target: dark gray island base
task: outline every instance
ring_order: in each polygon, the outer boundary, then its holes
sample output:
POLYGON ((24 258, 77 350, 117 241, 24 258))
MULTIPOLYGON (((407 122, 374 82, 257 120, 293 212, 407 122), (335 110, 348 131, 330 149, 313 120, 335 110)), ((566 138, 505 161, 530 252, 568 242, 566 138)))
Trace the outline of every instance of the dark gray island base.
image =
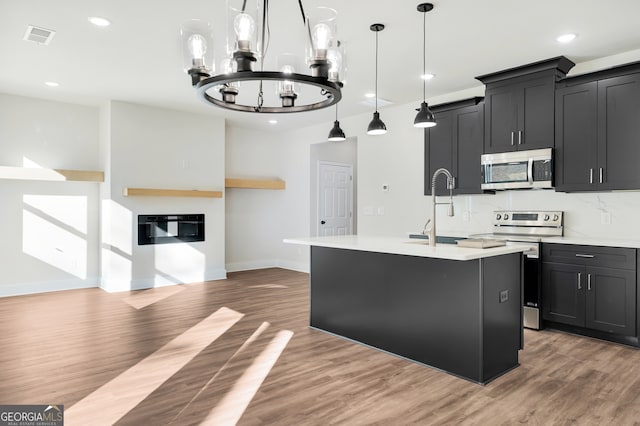
POLYGON ((514 253, 463 261, 335 248, 311 246, 311 302, 310 326, 386 351, 475 382, 484 384, 518 366, 518 351, 521 347, 522 330, 521 307, 521 253, 514 253))

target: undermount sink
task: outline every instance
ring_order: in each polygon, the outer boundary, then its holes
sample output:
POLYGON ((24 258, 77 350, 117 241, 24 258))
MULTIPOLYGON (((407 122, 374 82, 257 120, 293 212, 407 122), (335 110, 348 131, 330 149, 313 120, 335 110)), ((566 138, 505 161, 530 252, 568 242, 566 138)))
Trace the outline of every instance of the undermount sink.
MULTIPOLYGON (((436 243, 445 244, 456 244, 457 241, 467 239, 464 237, 440 236, 436 236, 436 243)), ((410 234, 409 237, 411 239, 416 239, 416 241, 410 241, 406 243, 423 244, 428 244, 429 239, 428 235, 420 234, 410 234)))

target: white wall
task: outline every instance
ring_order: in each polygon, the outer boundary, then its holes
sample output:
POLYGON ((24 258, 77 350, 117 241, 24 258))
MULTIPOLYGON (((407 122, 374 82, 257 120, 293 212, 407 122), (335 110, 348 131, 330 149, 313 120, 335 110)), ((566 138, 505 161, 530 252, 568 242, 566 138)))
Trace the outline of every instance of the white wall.
MULTIPOLYGON (((0 220, 4 230, 0 247, 0 263, 2 270, 0 277, 0 296, 97 286, 99 274, 99 254, 98 250, 99 228, 99 184, 86 182, 49 182, 0 179, 0 220)), ((101 170, 99 162, 99 125, 97 108, 47 101, 36 99, 0 94, 0 166, 54 168, 84 170, 101 170)))
POLYGON ((112 101, 104 116, 108 115, 107 144, 103 157, 108 166, 106 188, 102 192, 102 219, 103 225, 102 258, 102 287, 109 292, 225 278, 225 199, 168 197, 123 197, 124 187, 177 189, 223 190, 225 171, 225 143, 224 120, 220 118, 112 101), (205 213, 205 242, 137 246, 137 216, 141 214, 194 214, 205 213))
MULTIPOLYGON (((286 180, 287 190, 237 189, 227 189, 225 194, 226 198, 226 271, 233 271, 278 266, 280 261, 279 249, 282 238, 282 228, 286 225, 283 221, 283 201, 290 189, 292 182, 286 180)), ((233 178, 285 178, 283 171, 284 167, 282 136, 276 132, 265 132, 235 127, 226 127, 226 176, 233 178)))

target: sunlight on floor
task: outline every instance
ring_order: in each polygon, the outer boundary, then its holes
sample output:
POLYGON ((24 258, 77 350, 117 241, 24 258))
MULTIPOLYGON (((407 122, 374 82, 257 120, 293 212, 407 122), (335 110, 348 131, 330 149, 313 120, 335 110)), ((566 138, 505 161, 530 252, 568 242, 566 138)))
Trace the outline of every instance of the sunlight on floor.
POLYGON ((182 285, 174 285, 146 290, 139 290, 130 295, 123 297, 123 301, 136 309, 140 309, 165 299, 178 293, 186 288, 182 285))
POLYGON ((206 347, 222 335, 245 315, 231 309, 223 307, 218 310, 153 353, 82 399, 65 411, 65 422, 71 425, 107 425, 115 423, 131 410, 139 404, 163 383, 181 369, 206 347))
POLYGON ((287 288, 289 287, 284 285, 278 284, 261 284, 263 285, 259 285, 249 286, 249 288, 271 288, 269 289, 278 288, 287 288))
POLYGON ((283 330, 278 332, 268 345, 254 360, 250 367, 245 370, 241 377, 237 380, 232 388, 224 397, 210 412, 206 419, 200 425, 235 425, 239 420, 269 373, 284 350, 294 333, 287 330, 283 330))

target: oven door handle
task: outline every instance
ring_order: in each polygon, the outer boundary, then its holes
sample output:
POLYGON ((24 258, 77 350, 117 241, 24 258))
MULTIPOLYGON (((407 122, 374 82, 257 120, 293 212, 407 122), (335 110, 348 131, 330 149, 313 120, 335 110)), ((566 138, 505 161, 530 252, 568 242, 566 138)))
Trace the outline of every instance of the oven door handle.
POLYGON ((529 184, 533 185, 533 162, 534 164, 533 158, 529 158, 528 162, 527 175, 529 184))

